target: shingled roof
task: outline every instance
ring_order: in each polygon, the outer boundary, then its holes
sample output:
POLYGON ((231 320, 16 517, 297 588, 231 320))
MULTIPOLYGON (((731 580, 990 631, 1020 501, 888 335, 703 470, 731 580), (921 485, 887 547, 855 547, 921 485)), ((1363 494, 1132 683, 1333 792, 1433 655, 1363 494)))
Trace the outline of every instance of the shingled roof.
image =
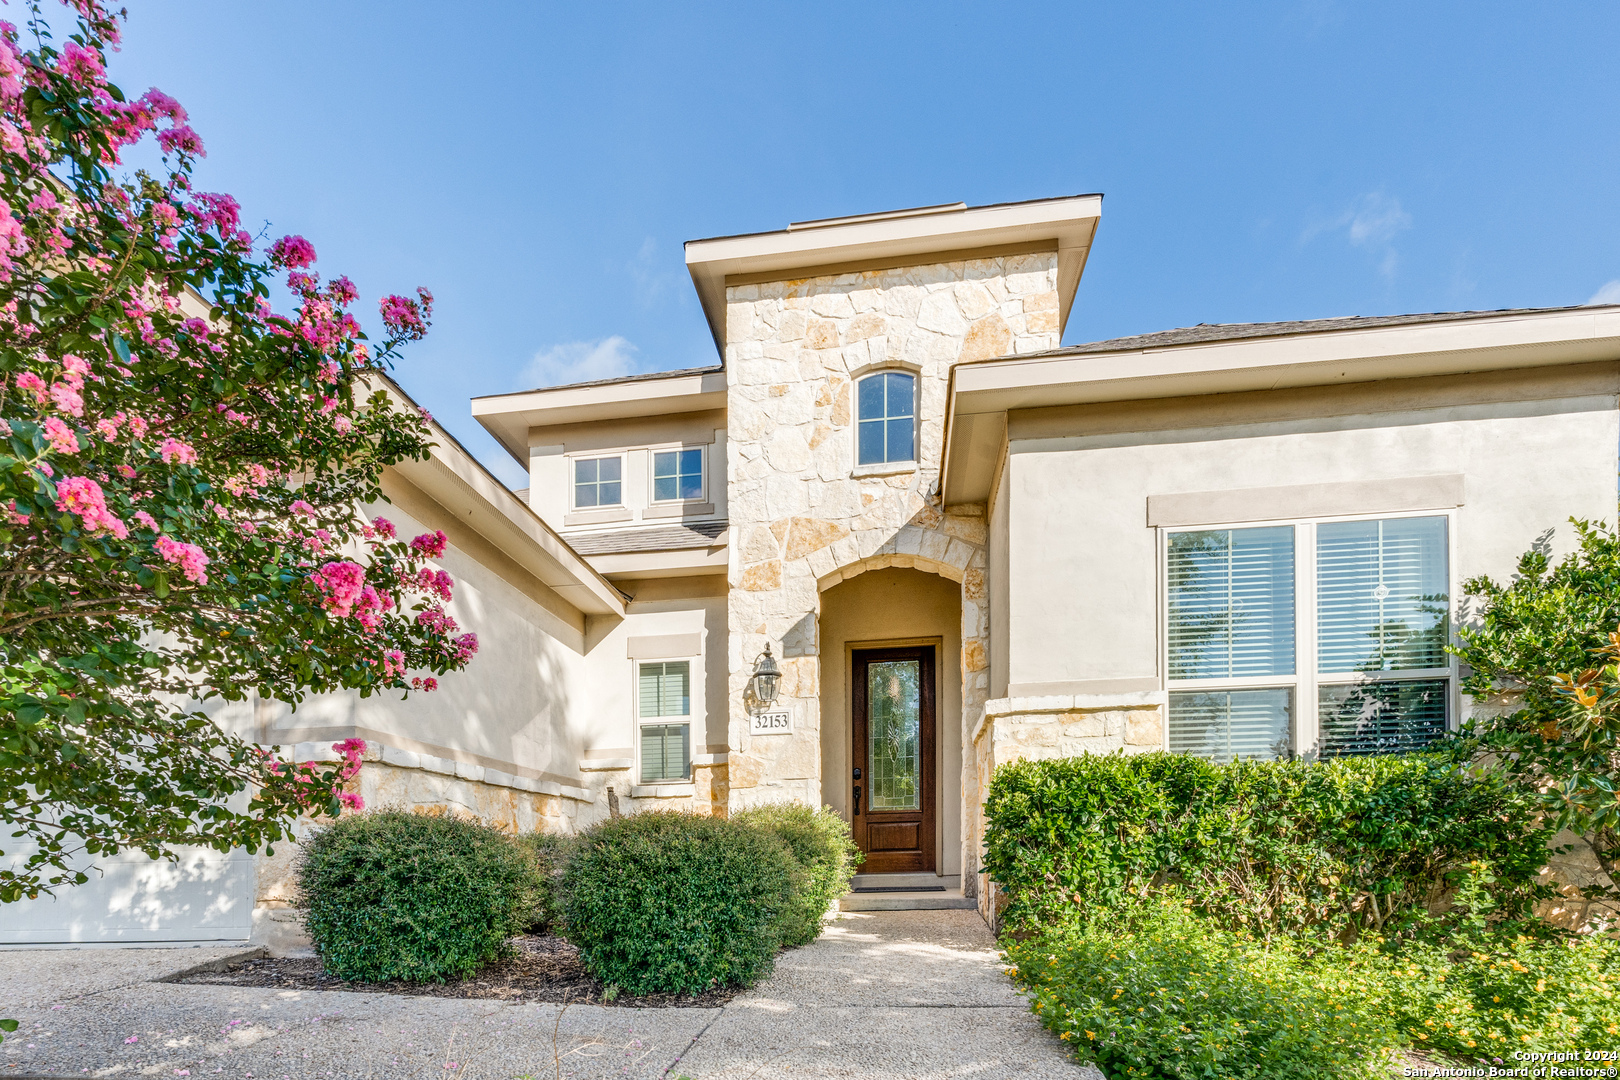
POLYGON ((1429 323, 1463 321, 1508 316, 1548 313, 1579 310, 1579 306, 1503 310, 1425 313, 1383 316, 1357 316, 1259 323, 1221 324, 1200 324, 1190 327, 1074 345, 1039 354, 1049 356, 1120 352, 1267 337, 1429 323))
POLYGON ((567 542, 579 555, 586 556, 676 550, 717 546, 718 538, 726 529, 728 522, 721 520, 652 528, 622 529, 590 534, 567 536, 567 542))

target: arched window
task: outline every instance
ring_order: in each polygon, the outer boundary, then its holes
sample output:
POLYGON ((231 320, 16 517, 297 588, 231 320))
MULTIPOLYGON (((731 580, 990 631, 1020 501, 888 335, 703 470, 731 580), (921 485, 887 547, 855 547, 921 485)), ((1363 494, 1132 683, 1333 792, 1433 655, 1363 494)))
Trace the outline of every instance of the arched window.
POLYGON ((857 466, 916 460, 915 415, 916 379, 906 372, 885 371, 872 374, 860 380, 857 386, 857 466))

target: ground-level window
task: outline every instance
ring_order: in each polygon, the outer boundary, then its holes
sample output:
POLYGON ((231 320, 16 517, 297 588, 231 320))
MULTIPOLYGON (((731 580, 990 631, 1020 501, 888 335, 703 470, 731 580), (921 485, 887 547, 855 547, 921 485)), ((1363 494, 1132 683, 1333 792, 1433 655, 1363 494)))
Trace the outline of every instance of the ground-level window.
POLYGON ((577 458, 573 460, 574 478, 574 508, 585 509, 600 507, 616 507, 622 505, 622 483, 623 459, 619 456, 594 458, 577 458))
POLYGON ((641 662, 638 667, 638 694, 640 775, 642 784, 690 780, 690 661, 685 661, 641 662))
POLYGON ((1250 527, 1166 531, 1166 660, 1169 694, 1168 749, 1221 760, 1282 757, 1313 750, 1325 756, 1395 752, 1426 745, 1447 731, 1453 676, 1448 656, 1450 577, 1447 515, 1362 520, 1308 521, 1250 527))
POLYGON ((703 452, 701 448, 688 448, 677 450, 653 452, 653 502, 697 500, 702 499, 704 490, 703 467, 703 452))

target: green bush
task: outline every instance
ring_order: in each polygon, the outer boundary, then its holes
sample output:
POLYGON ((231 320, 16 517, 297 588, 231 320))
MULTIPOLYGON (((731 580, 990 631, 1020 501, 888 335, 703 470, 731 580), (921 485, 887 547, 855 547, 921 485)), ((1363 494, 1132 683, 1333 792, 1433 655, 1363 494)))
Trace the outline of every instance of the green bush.
POLYGON ((522 932, 533 917, 538 881, 534 862, 506 835, 487 826, 453 818, 416 815, 397 808, 345 816, 320 830, 304 845, 299 867, 299 898, 305 925, 328 973, 346 979, 375 982, 397 979, 419 982, 466 978, 507 949, 508 938, 522 932))
POLYGON ((781 915, 779 926, 782 944, 789 947, 807 944, 819 936, 823 917, 832 901, 847 893, 857 865, 864 857, 852 840, 849 825, 829 808, 813 808, 800 804, 775 804, 737 813, 733 819, 772 834, 786 844, 800 870, 795 883, 795 898, 781 915))
POLYGON ((1467 769, 1435 754, 1216 764, 1187 756, 1157 753, 1018 762, 996 769, 986 807, 986 871, 1010 895, 1005 924, 1026 932, 1118 908, 1129 900, 1172 887, 1181 889, 1197 909, 1231 929, 1245 928, 1259 935, 1353 936, 1359 932, 1390 933, 1443 897, 1476 861, 1491 867, 1493 897, 1501 917, 1519 916, 1548 891, 1535 881, 1547 857, 1548 831, 1537 818, 1534 795, 1493 772, 1467 769))
POLYGON ((1326 949, 1311 957, 1284 938, 1266 945, 1248 935, 1220 929, 1169 897, 1162 897, 1083 925, 1064 927, 1009 945, 1010 973, 1030 995, 1034 1011, 1046 1027, 1068 1043, 1078 1061, 1095 1063, 1110 1077, 1206 1078, 1301 1078, 1385 1076, 1389 1050, 1400 1044, 1397 1034, 1378 1009, 1381 963, 1370 943, 1326 949))
POLYGON ((780 919, 794 902, 794 880, 799 871, 785 844, 771 835, 735 821, 659 810, 606 821, 585 831, 563 877, 561 907, 566 937, 577 946, 587 970, 605 983, 632 993, 696 993, 721 985, 746 985, 769 971, 780 940, 780 919))
POLYGON ((559 892, 563 875, 568 861, 578 845, 578 837, 548 833, 532 833, 518 837, 518 843, 535 861, 538 885, 531 924, 528 929, 532 933, 557 933, 561 927, 561 911, 559 905, 559 892))

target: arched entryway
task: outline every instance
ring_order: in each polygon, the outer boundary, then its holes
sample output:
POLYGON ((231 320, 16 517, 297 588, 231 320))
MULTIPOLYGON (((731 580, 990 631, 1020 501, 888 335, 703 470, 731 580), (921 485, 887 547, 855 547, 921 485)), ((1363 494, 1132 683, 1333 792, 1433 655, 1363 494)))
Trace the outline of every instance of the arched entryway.
POLYGON ((956 580, 913 568, 887 566, 850 573, 821 592, 819 621, 822 801, 857 826, 858 842, 873 849, 867 871, 929 872, 950 880, 962 873, 962 585, 956 580), (898 734, 881 715, 886 693, 902 711, 918 710, 916 746, 874 755, 871 739, 898 734), (904 771, 916 772, 916 814, 905 794, 904 771), (891 693, 884 687, 923 676, 930 685, 891 693), (926 835, 919 835, 916 853, 906 833, 926 818, 926 835), (862 815, 855 814, 854 787, 862 787, 862 815), (873 814, 874 780, 884 804, 873 814))

